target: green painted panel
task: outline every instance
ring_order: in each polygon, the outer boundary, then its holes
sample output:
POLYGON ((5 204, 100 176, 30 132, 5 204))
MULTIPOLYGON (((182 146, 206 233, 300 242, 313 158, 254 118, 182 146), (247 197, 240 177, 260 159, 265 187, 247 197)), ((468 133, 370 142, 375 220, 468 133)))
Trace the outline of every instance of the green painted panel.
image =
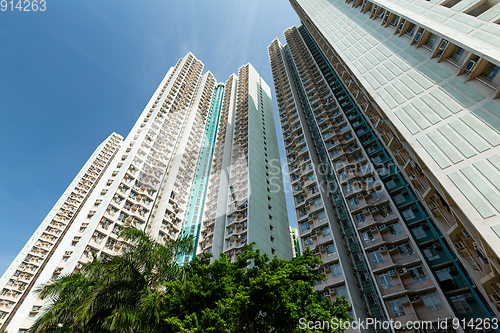
POLYGON ((377 81, 382 85, 383 85, 388 82, 387 81, 380 73, 380 72, 376 70, 373 70, 370 72, 377 81))
POLYGON ((371 50, 371 54, 376 58, 377 58, 377 60, 381 62, 382 61, 386 60, 386 56, 379 51, 379 50, 375 48, 371 50))
POLYGON ((419 93, 423 92, 423 88, 421 87, 414 81, 408 76, 404 76, 399 80, 403 83, 409 88, 416 94, 421 94, 419 93))
POLYGON ((442 23, 447 19, 446 17, 436 14, 430 11, 428 11, 424 13, 423 16, 427 17, 435 21, 442 23))
POLYGON ((364 77, 374 89, 376 89, 380 87, 380 85, 376 79, 369 73, 367 73, 364 77))
POLYGON ((395 78, 395 77, 386 67, 382 66, 378 66, 376 69, 389 81, 395 78))
POLYGON ((475 130, 479 135, 493 146, 496 146, 500 144, 500 136, 496 133, 495 133, 484 124, 482 123, 476 118, 469 114, 466 114, 460 118, 469 126, 475 130))
POLYGON ((425 95, 421 97, 422 101, 427 104, 427 106, 435 112, 443 119, 447 118, 447 117, 451 116, 451 113, 441 104, 429 95, 425 95))
POLYGON ((403 50, 403 52, 409 55, 414 58, 420 62, 421 62, 427 59, 427 57, 423 55, 417 50, 411 50, 411 52, 407 49, 405 50, 403 50))
POLYGON ((408 71, 411 67, 399 57, 399 53, 398 56, 394 57, 393 57, 389 60, 392 61, 397 67, 403 71, 408 71))
MULTIPOLYGON (((462 0, 460 1, 452 7, 450 8, 453 10, 459 12, 463 11, 465 9, 477 1, 475 0, 462 0)), ((472 18, 468 19, 471 20, 472 18)))
POLYGON ((440 82, 442 80, 441 78, 426 67, 422 65, 422 66, 417 67, 416 70, 421 74, 431 81, 431 82, 436 83, 440 82))
POLYGON ((375 66, 379 64, 381 62, 370 53, 366 53, 368 54, 365 54, 365 56, 371 64, 375 66))
POLYGON ((455 185, 472 205, 484 219, 490 217, 497 215, 494 212, 476 192, 458 172, 454 172, 450 174, 449 173, 448 177, 455 185))
POLYGON ((473 29, 472 27, 471 27, 455 21, 453 20, 449 20, 444 24, 450 27, 459 31, 467 34, 474 30, 473 29))
POLYGON ((444 169, 450 166, 451 166, 451 164, 446 157, 442 154, 440 150, 431 143, 430 139, 426 136, 423 136, 417 139, 417 140, 420 144, 432 158, 438 165, 441 169, 444 169))
POLYGON ((404 103, 406 100, 406 98, 401 95, 392 85, 389 85, 384 88, 391 97, 392 97, 400 104, 404 103))
POLYGON ((460 79, 456 78, 448 82, 460 91, 477 102, 480 101, 485 98, 485 96, 478 92, 467 84, 463 82, 460 79))
POLYGON ((497 103, 493 101, 492 101, 488 103, 483 105, 483 107, 495 115, 500 118, 500 105, 497 103))
POLYGON ((446 125, 439 128, 438 131, 452 144, 467 158, 469 158, 477 154, 476 153, 465 141, 464 141, 447 125, 446 125))
POLYGON ((414 93, 403 84, 400 82, 396 82, 392 84, 407 100, 412 99, 410 98, 414 97, 414 93))
MULTIPOLYGON (((497 3, 496 5, 479 15, 478 18, 479 19, 486 21, 490 21, 492 19, 496 17, 500 14, 500 3, 497 3)), ((487 30, 486 27, 483 29, 487 30)), ((496 32, 497 34, 499 33, 497 32, 496 32)))
POLYGON ((410 105, 407 105, 402 108, 406 111, 406 112, 421 129, 424 129, 430 127, 430 123, 417 111, 410 105))
POLYGON ((462 122, 458 119, 449 122, 449 125, 453 127, 453 129, 457 132, 468 142, 479 152, 483 152, 491 148, 487 144, 482 141, 473 131, 462 122))
POLYGON ((473 114, 485 123, 490 126, 497 131, 500 132, 500 119, 494 116, 482 108, 475 108, 477 109, 471 111, 472 115, 473 114))
POLYGON ((461 23, 466 24, 472 26, 476 28, 479 27, 485 23, 478 20, 477 20, 472 17, 468 15, 455 15, 453 18, 453 20, 455 20, 461 23))
POLYGON ((377 45, 377 50, 378 50, 387 57, 390 57, 392 54, 392 52, 385 47, 386 46, 380 45, 378 47, 377 45))
POLYGON ((500 211, 500 197, 499 193, 480 177, 479 173, 473 168, 470 165, 461 169, 460 170, 474 186, 499 213, 500 211))
MULTIPOLYGON (((430 92, 431 95, 444 105, 451 111, 451 112, 456 113, 463 109, 447 94, 440 89, 436 89, 430 92)), ((449 93, 448 91, 445 92, 449 93)), ((456 96, 451 96, 454 97, 456 96)))
POLYGON ((418 100, 413 101, 412 104, 417 110, 433 124, 435 124, 441 121, 441 117, 420 100, 416 99, 418 100))
POLYGON ((385 90, 380 90, 382 91, 378 91, 377 93, 391 109, 395 108, 398 104, 385 90))
POLYGON ((353 61, 353 65, 360 71, 360 73, 364 74, 367 70, 366 69, 359 61, 355 61, 354 63, 353 61))
POLYGON ((374 67, 373 66, 366 58, 367 57, 361 56, 358 60, 360 61, 363 66, 369 70, 374 67))
POLYGON ((401 52, 397 55, 401 58, 412 67, 416 66, 419 62, 419 61, 405 52, 401 52))
POLYGON ((403 124, 410 132, 410 133, 415 134, 419 132, 420 130, 412 121, 408 115, 402 110, 398 110, 393 113, 400 119, 400 120, 403 124))
POLYGON ((451 73, 447 71, 440 65, 436 63, 432 60, 428 60, 428 61, 424 63, 425 66, 430 69, 430 70, 443 78, 447 78, 447 77, 451 76, 451 73))
POLYGON ((490 163, 492 163, 492 164, 496 169, 500 170, 500 156, 498 155, 494 155, 488 158, 487 158, 490 163))
POLYGON ((496 187, 496 189, 500 191, 500 173, 486 162, 484 159, 473 164, 481 173, 488 181, 496 187))
POLYGON ((498 47, 499 44, 500 46, 500 39, 493 36, 491 34, 480 31, 476 31, 478 32, 473 33, 472 36, 477 38, 487 43, 496 47, 498 47))
POLYGON ((385 61, 383 64, 390 72, 396 76, 398 76, 402 74, 404 72, 396 66, 393 62, 389 61, 385 61))
POLYGON ((442 137, 436 131, 428 132, 428 136, 443 153, 455 164, 459 162, 463 161, 463 157, 442 137))
POLYGON ((433 85, 428 79, 418 72, 416 71, 410 71, 408 74, 409 78, 410 77, 415 81, 421 86, 425 89, 430 89, 433 85))

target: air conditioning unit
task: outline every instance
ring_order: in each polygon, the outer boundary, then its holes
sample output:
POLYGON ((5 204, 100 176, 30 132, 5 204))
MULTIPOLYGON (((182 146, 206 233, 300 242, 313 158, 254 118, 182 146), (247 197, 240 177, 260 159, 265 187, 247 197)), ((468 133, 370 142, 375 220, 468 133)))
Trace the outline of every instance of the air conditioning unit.
POLYGON ((387 251, 386 247, 383 246, 379 248, 379 251, 382 252, 386 252, 387 251))
POLYGON ((401 275, 405 274, 407 273, 407 269, 405 268, 401 268, 397 270, 398 274, 401 275))
POLYGON ((329 292, 324 292, 323 291, 322 296, 325 297, 329 296, 329 292))
POLYGON ((473 69, 476 63, 476 61, 472 60, 470 60, 467 64, 465 68, 465 70, 468 74, 473 69))
POLYGON ((377 227, 372 227, 371 226, 370 231, 377 231, 378 230, 377 227))
POLYGON ((336 294, 336 292, 335 288, 329 288, 329 293, 332 294, 336 294))
POLYGON ((446 46, 448 42, 449 41, 443 40, 440 45, 439 48, 439 50, 444 50, 444 49, 446 46))
POLYGON ((386 229, 386 225, 384 224, 381 225, 377 228, 380 230, 386 229))
POLYGON ((387 245, 387 250, 390 251, 395 249, 395 246, 393 245, 389 245, 388 247, 387 245))
POLYGON ((320 251, 324 249, 324 246, 319 246, 318 250, 320 251))
POLYGON ((416 302, 421 301, 421 297, 418 295, 414 296, 413 295, 412 302, 416 302))
POLYGON ((362 193, 358 193, 357 196, 358 197, 363 197, 363 194, 362 193))
POLYGON ((420 32, 418 32, 415 38, 415 40, 417 43, 420 39, 422 35, 422 33, 420 32))
POLYGON ((433 247, 436 249, 440 249, 441 248, 441 244, 439 243, 434 243, 433 247))
POLYGON ((395 270, 389 270, 388 273, 392 276, 397 275, 395 270))
POLYGON ((369 213, 369 209, 364 209, 363 208, 362 213, 369 213))
POLYGON ((473 299, 473 295, 469 293, 465 293, 464 295, 463 293, 463 297, 467 300, 471 300, 473 299))

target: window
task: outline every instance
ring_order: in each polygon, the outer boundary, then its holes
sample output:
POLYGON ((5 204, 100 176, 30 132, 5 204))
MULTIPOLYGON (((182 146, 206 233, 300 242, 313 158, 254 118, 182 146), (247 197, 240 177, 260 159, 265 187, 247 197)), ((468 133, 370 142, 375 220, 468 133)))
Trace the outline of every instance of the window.
POLYGON ((366 216, 362 213, 358 213, 360 214, 355 215, 356 220, 358 224, 360 224, 366 222, 366 216))
POLYGON ((395 223, 387 226, 387 228, 390 232, 392 236, 395 236, 403 233, 403 231, 402 227, 399 223, 395 223))
POLYGON ((403 218, 407 221, 411 220, 415 218, 415 214, 413 213, 412 209, 408 208, 410 209, 403 210, 401 214, 402 214, 403 218))
POLYGON ((310 246, 314 245, 313 244, 313 241, 311 237, 307 237, 309 238, 304 239, 304 243, 305 247, 310 246))
POLYGON ((348 296, 347 292, 346 287, 345 285, 337 287, 336 286, 335 291, 336 293, 339 298, 343 297, 347 300, 348 300, 348 296))
POLYGON ((396 184, 394 180, 389 180, 389 181, 385 183, 388 189, 390 189, 396 187, 396 184))
POLYGON ((462 295, 451 296, 450 299, 455 310, 460 314, 465 314, 473 311, 466 300, 465 294, 460 294, 462 295))
POLYGON ((396 194, 393 198, 394 202, 397 204, 399 204, 405 201, 405 198, 403 194, 400 193, 396 194))
POLYGON ((384 272, 386 273, 378 274, 378 278, 380 282, 382 288, 385 289, 389 288, 394 286, 393 281, 391 277, 389 272, 384 272))
POLYGON ((315 179, 316 179, 314 174, 312 174, 308 176, 309 181, 315 181, 315 179))
POLYGON ((319 207, 322 206, 322 202, 321 198, 316 198, 314 201, 315 207, 319 207))
POLYGON ((364 242, 364 243, 368 243, 374 241, 375 239, 372 233, 370 232, 372 231, 367 231, 362 233, 362 238, 364 242))
POLYGON ((370 252, 369 254, 373 264, 383 263, 381 262, 385 261, 383 259, 382 253, 381 255, 380 251, 372 251, 374 252, 370 252))
POLYGON ((496 66, 495 64, 491 63, 483 73, 484 76, 487 80, 492 81, 497 75, 500 70, 500 66, 496 66))
POLYGON ((336 252, 335 248, 333 244, 330 244, 326 246, 326 248, 327 256, 331 256, 336 254, 336 252))
POLYGON ((439 281, 452 280, 452 277, 449 271, 449 268, 444 268, 446 269, 437 270, 436 272, 437 278, 438 276, 439 281))
POLYGON ((426 307, 428 312, 432 312, 437 311, 443 309, 443 307, 438 296, 433 292, 427 294, 421 295, 421 298, 423 302, 426 307))
POLYGON ((439 254, 438 253, 434 247, 433 246, 428 248, 427 248, 423 250, 424 254, 426 255, 427 259, 431 261, 440 258, 439 254))
POLYGON ((336 264, 332 264, 330 268, 331 268, 332 276, 332 277, 336 277, 342 275, 340 265, 339 263, 334 263, 336 264))
POLYGON ((406 315, 406 313, 401 301, 402 298, 398 298, 398 299, 389 300, 388 303, 389 308, 391 312, 394 317, 400 317, 406 315))
POLYGON ((317 215, 319 222, 325 221, 326 219, 326 215, 324 211, 322 211, 317 214, 317 215))
POLYGON ((410 256, 414 254, 413 250, 410 244, 408 243, 404 243, 406 244, 398 245, 397 248, 403 258, 406 257, 410 256))
POLYGON ((326 227, 322 229, 323 238, 328 237, 330 235, 330 231, 329 227, 326 227))
POLYGON ((408 267, 408 272, 412 278, 414 283, 420 282, 428 279, 428 278, 425 273, 421 265, 409 268, 408 267))
POLYGON ((352 197, 349 201, 349 203, 351 207, 355 207, 359 205, 360 202, 359 201, 357 197, 353 198, 352 197))
POLYGON ((353 184, 348 184, 344 186, 344 189, 345 193, 349 193, 353 191, 354 189, 352 185, 353 184))
POLYGON ((418 226, 412 229, 411 230, 417 240, 418 239, 425 238, 427 235, 422 226, 418 226))

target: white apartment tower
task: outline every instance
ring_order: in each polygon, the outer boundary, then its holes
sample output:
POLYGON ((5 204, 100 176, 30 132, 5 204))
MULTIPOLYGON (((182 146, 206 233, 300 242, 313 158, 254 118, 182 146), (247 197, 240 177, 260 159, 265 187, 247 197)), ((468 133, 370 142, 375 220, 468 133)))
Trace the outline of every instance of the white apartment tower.
POLYGON ((105 257, 119 254, 128 246, 118 236, 124 225, 129 223, 149 233, 160 241, 177 238, 181 233, 190 233, 196 237, 196 251, 190 256, 178 260, 182 264, 201 251, 213 252, 216 256, 222 252, 233 259, 237 249, 247 242, 255 242, 264 252, 290 258, 291 250, 284 195, 280 173, 278 181, 264 171, 270 169, 273 160, 279 160, 269 88, 249 63, 243 66, 236 77, 233 73, 225 84, 218 84, 211 72, 202 74, 204 65, 190 52, 168 71, 126 139, 114 133, 99 146, 0 280, 0 327, 11 332, 26 331, 42 310, 43 302, 32 292, 40 285, 60 275, 79 269, 82 264, 92 259, 91 253, 105 257), (269 214, 257 215, 267 209, 269 214), (233 226, 238 221, 240 227, 233 226))
POLYGON ((416 332, 481 332, 499 331, 496 327, 452 327, 451 322, 477 320, 494 322, 500 311, 500 185, 500 74, 500 5, 499 1, 451 0, 290 0, 302 23, 285 31, 286 45, 276 40, 268 47, 294 198, 301 246, 308 246, 322 258, 327 281, 318 281, 316 288, 326 297, 347 296, 355 319, 376 318, 382 321, 396 320, 402 324, 399 329, 377 331, 416 332), (431 321, 433 327, 413 330, 410 324, 416 321, 431 321), (447 329, 437 326, 437 320, 448 321, 447 329))

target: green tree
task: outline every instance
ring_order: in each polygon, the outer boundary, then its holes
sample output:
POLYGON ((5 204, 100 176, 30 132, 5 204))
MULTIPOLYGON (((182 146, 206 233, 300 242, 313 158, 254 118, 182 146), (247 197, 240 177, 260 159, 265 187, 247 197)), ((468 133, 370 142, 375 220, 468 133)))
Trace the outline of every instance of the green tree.
MULTIPOLYGON (((223 255, 213 263, 209 265, 209 256, 194 260, 188 265, 186 282, 174 281, 166 283, 169 292, 164 295, 165 299, 161 303, 161 317, 165 317, 166 326, 162 327, 165 332, 188 332, 192 333, 217 332, 312 332, 316 330, 300 329, 300 318, 314 322, 330 321, 334 317, 340 321, 350 319, 348 312, 348 302, 344 299, 337 299, 333 304, 312 289, 315 281, 324 278, 323 274, 313 270, 322 262, 308 250, 300 257, 290 260, 271 258, 247 244, 233 264, 223 255)), ((322 329, 316 331, 327 332, 340 332, 340 330, 322 329)))
POLYGON ((177 256, 191 253, 193 246, 192 237, 184 236, 175 241, 169 241, 163 244, 157 242, 142 231, 129 226, 119 236, 132 243, 124 254, 103 259, 95 257, 93 261, 84 265, 81 269, 45 285, 39 291, 40 298, 49 299, 50 304, 41 317, 38 318, 30 329, 31 332, 152 332, 164 324, 160 317, 158 304, 163 300, 162 295, 166 290, 164 285, 165 281, 185 281, 184 269, 176 265, 177 256))

